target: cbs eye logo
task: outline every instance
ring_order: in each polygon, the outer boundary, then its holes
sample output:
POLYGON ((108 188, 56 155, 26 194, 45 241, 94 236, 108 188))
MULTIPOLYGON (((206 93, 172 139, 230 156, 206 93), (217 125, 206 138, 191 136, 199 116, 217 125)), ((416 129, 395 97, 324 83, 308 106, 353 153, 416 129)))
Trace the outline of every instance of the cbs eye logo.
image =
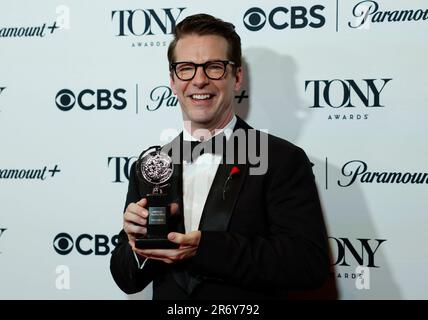
POLYGON ((55 250, 58 254, 65 255, 69 254, 72 251, 74 244, 73 240, 69 234, 65 233, 60 233, 54 238, 53 245, 55 250))
POLYGON ((118 235, 109 238, 107 235, 97 234, 93 236, 88 234, 82 234, 77 237, 75 241, 73 239, 69 234, 65 233, 58 233, 55 237, 53 241, 53 247, 56 252, 61 255, 66 255, 70 253, 75 248, 79 254, 84 255, 106 255, 111 252, 118 243, 118 235))
POLYGON ((252 8, 251 8, 244 14, 244 18, 243 20, 244 24, 248 30, 253 31, 257 31, 263 28, 266 22, 266 16, 265 12, 261 9, 256 7, 252 8))
POLYGON ((98 110, 107 110, 111 108, 118 110, 126 109, 127 101, 123 95, 127 92, 125 89, 120 88, 113 91, 106 89, 96 89, 98 90, 85 89, 76 95, 70 89, 63 89, 58 92, 55 98, 55 101, 58 108, 63 111, 69 111, 77 104, 81 109, 89 111, 96 108, 98 110))
POLYGON ((243 18, 243 22, 246 28, 251 31, 260 31, 265 25, 267 21, 273 29, 282 30, 289 27, 291 29, 299 29, 307 27, 308 25, 313 28, 321 28, 325 23, 325 17, 320 14, 320 13, 325 7, 321 5, 314 5, 309 10, 302 6, 293 6, 289 8, 283 7, 277 7, 271 10, 267 15, 263 9, 256 7, 252 7, 246 11, 243 18))

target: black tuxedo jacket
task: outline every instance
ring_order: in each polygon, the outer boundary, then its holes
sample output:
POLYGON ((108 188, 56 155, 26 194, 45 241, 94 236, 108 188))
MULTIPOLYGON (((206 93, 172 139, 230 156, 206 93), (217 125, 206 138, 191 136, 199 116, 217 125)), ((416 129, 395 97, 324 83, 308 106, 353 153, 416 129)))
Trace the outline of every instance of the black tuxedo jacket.
MULTIPOLYGON (((251 175, 249 170, 252 165, 248 163, 241 163, 220 164, 212 185, 203 211, 199 228, 202 232, 200 243, 195 256, 184 262, 169 264, 154 260, 147 261, 143 269, 139 270, 126 235, 122 229, 119 235, 119 242, 112 254, 110 266, 112 275, 118 286, 126 293, 135 293, 142 290, 153 280, 153 299, 266 299, 285 298, 287 290, 311 289, 321 286, 328 274, 329 265, 327 237, 317 190, 311 164, 303 150, 283 139, 254 130, 257 134, 265 134, 268 142, 267 172, 262 175, 251 175), (240 172, 232 177, 224 195, 224 184, 233 166, 237 166, 240 172)), ((125 207, 130 203, 139 201, 147 192, 142 185, 138 183, 134 164, 131 170, 128 192, 125 207)), ((248 132, 253 129, 239 118, 235 128, 248 132)), ((171 144, 181 143, 182 138, 181 134, 171 144)), ((178 225, 178 231, 184 231, 182 221, 178 225)), ((177 168, 181 178, 181 163, 177 168)))

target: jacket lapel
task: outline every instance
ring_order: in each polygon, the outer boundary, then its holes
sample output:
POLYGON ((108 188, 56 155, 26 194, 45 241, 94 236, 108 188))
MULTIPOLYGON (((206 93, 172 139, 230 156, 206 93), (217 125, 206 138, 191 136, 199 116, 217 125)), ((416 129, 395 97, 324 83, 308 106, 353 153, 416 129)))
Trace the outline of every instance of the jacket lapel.
POLYGON ((248 171, 247 164, 220 164, 213 182, 208 195, 203 211, 199 227, 200 230, 207 231, 226 231, 228 227, 230 219, 241 189, 248 171), (231 170, 235 166, 239 169, 239 173, 234 175, 228 180, 231 170))
MULTIPOLYGON (((220 164, 212 184, 203 210, 199 227, 199 230, 206 231, 226 231, 228 227, 230 220, 232 214, 241 190, 248 172, 249 165, 247 160, 244 164, 238 164, 238 149, 246 146, 234 144, 233 149, 235 154, 234 163, 225 163, 227 158, 223 156, 223 163, 220 164), (236 167, 239 169, 238 173, 233 175, 228 179, 231 174, 232 167, 236 167)), ((234 130, 240 129, 247 130, 252 128, 237 116, 237 121, 234 130)), ((231 137, 227 142, 228 146, 233 143, 233 140, 231 137)), ((230 151, 230 145, 225 149, 230 151)))

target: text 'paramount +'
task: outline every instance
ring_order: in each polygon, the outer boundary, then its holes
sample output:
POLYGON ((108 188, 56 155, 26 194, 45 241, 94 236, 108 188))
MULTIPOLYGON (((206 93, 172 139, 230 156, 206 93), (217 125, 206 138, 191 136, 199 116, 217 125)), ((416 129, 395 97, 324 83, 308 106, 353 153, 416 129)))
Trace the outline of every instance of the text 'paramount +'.
POLYGON ((15 168, 9 169, 0 169, 0 180, 6 179, 21 180, 40 180, 44 181, 47 178, 53 178, 57 173, 61 172, 57 164, 50 169, 46 166, 36 169, 33 168, 29 169, 19 169, 15 168))
POLYGON ((356 182, 365 183, 390 184, 428 184, 428 173, 424 172, 412 172, 386 171, 369 171, 367 163, 360 160, 351 160, 344 164, 341 170, 342 175, 347 178, 336 181, 340 187, 348 187, 356 182))
POLYGON ((424 9, 417 8, 413 9, 387 10, 381 10, 381 9, 377 1, 369 0, 365 0, 357 3, 352 10, 352 14, 357 20, 352 22, 348 22, 348 26, 353 29, 366 27, 371 24, 388 23, 413 22, 420 22, 424 23, 428 18, 428 9, 424 8, 424 9))

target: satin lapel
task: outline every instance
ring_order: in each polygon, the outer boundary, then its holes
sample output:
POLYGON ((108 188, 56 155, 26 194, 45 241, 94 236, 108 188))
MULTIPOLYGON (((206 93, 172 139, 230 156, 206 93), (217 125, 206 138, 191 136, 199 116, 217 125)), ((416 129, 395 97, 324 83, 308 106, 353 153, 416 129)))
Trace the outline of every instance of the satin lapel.
POLYGON ((199 229, 205 231, 227 231, 231 216, 248 171, 248 165, 244 164, 220 164, 213 182, 205 204, 200 223, 199 229), (239 167, 239 173, 233 175, 231 179, 225 184, 231 171, 234 166, 239 167))
MULTIPOLYGON (((220 164, 209 192, 202 214, 199 229, 205 231, 226 231, 229 225, 230 219, 246 177, 248 173, 249 164, 247 160, 245 164, 238 164, 238 150, 239 146, 236 143, 233 148, 235 153, 234 162, 236 163, 224 164, 220 164), (229 181, 227 181, 232 169, 234 166, 238 167, 239 172, 231 177, 229 181)), ((243 120, 238 117, 234 130, 241 129, 245 129, 246 130, 250 128, 243 120)), ((227 143, 231 144, 233 139, 229 139, 227 143)), ((222 162, 226 162, 224 156, 222 162)), ((230 150, 228 147, 226 150, 230 150)))

